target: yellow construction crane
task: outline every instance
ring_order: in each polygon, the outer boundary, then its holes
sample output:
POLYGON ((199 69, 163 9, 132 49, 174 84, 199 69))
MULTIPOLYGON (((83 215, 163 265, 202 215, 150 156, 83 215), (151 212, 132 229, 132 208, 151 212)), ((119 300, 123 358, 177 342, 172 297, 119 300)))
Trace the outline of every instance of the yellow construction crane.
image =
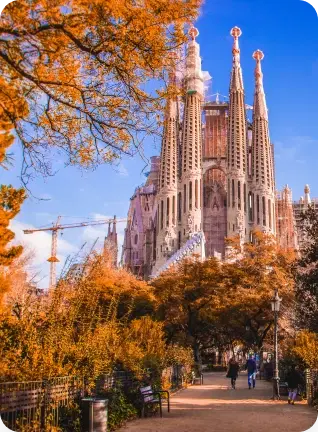
POLYGON ((33 234, 34 232, 47 231, 52 231, 51 255, 47 260, 50 264, 50 272, 49 289, 56 287, 56 263, 60 261, 57 257, 57 245, 58 231, 71 228, 78 228, 88 226, 93 226, 107 224, 123 222, 127 222, 127 218, 123 218, 117 219, 115 215, 115 217, 111 219, 99 220, 68 224, 62 225, 60 224, 61 216, 58 216, 56 223, 52 226, 48 227, 33 229, 29 229, 23 230, 24 234, 33 234))

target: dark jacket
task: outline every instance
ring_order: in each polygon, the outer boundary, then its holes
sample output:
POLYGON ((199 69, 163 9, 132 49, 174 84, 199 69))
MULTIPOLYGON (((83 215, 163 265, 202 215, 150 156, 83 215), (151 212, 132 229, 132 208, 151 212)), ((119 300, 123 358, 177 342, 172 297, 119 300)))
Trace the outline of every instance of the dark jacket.
POLYGON ((234 378, 236 379, 238 375, 239 368, 239 364, 235 362, 236 363, 230 363, 227 375, 230 378, 234 378))
POLYGON ((286 381, 288 385, 288 387, 294 389, 298 387, 302 382, 303 380, 301 374, 296 370, 293 370, 289 371, 286 377, 286 381))
POLYGON ((256 371, 256 363, 254 359, 248 359, 245 366, 245 370, 246 368, 249 374, 257 372, 256 371))

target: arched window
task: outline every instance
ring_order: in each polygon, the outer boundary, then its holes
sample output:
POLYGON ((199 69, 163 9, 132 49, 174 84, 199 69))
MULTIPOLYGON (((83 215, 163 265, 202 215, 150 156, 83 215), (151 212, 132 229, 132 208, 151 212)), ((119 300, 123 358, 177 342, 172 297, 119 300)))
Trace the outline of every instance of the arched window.
POLYGON ((262 198, 262 210, 263 222, 262 220, 263 226, 266 226, 266 203, 264 195, 262 198))
POLYGON ((189 210, 192 210, 192 181, 190 181, 189 184, 189 210))
POLYGON ((138 234, 135 234, 134 241, 135 246, 138 242, 138 234))
POLYGON ((169 218, 170 214, 169 216, 170 210, 170 200, 168 196, 167 201, 166 216, 166 226, 169 226, 169 218))
POLYGON ((181 195, 182 195, 180 191, 178 194, 178 219, 179 223, 181 221, 182 205, 182 200, 181 195))
POLYGON ((198 181, 196 178, 195 183, 195 208, 197 209, 199 208, 198 203, 198 181))
POLYGON ((161 202, 161 212, 160 219, 161 219, 160 226, 162 230, 163 228, 163 219, 164 215, 163 210, 163 206, 164 204, 162 199, 161 202))
POLYGON ((248 197, 248 207, 249 217, 249 221, 252 222, 253 220, 253 209, 252 194, 253 193, 249 192, 248 197))
POLYGON ((238 209, 241 209, 241 183, 242 182, 238 181, 237 189, 238 195, 237 194, 238 200, 238 209))
POLYGON ((232 179, 232 206, 234 209, 235 205, 235 186, 234 179, 232 179))

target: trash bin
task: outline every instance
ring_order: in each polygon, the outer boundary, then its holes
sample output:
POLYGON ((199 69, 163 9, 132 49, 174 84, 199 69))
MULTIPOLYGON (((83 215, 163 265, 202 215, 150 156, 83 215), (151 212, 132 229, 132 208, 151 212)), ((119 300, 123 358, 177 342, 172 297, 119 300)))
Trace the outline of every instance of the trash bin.
POLYGON ((92 398, 83 398, 82 401, 82 432, 107 432, 108 408, 108 399, 92 398))

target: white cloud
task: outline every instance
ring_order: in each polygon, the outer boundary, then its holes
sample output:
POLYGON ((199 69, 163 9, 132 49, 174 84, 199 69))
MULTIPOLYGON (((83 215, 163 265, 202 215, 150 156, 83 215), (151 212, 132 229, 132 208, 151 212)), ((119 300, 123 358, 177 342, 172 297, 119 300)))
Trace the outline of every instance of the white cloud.
MULTIPOLYGON (((27 224, 17 220, 13 220, 10 225, 10 229, 15 233, 15 238, 14 242, 23 245, 27 251, 32 252, 33 260, 32 271, 38 272, 43 279, 40 284, 41 287, 47 287, 48 285, 49 263, 47 261, 51 254, 51 239, 52 241, 51 233, 46 231, 35 232, 31 234, 24 234, 23 230, 28 229, 36 229, 31 225, 27 224)), ((61 263, 57 265, 58 274, 67 256, 74 253, 77 249, 75 246, 59 237, 57 247, 57 256, 61 263)))
MULTIPOLYGON (((15 238, 14 243, 23 245, 27 251, 31 252, 33 257, 30 269, 30 274, 38 273, 39 286, 43 288, 48 288, 49 264, 47 261, 51 254, 51 243, 52 237, 50 231, 41 231, 30 234, 24 234, 23 230, 28 229, 35 229, 35 227, 18 220, 13 220, 10 225, 10 229, 15 233, 15 238)), ((57 248, 57 256, 60 261, 57 265, 57 274, 59 275, 68 256, 77 254, 82 245, 86 242, 86 246, 82 251, 84 255, 90 250, 97 238, 99 238, 95 246, 98 250, 102 249, 105 237, 108 231, 108 223, 84 227, 79 231, 79 235, 73 244, 63 239, 59 233, 57 248)), ((124 237, 124 231, 126 223, 117 223, 118 245, 120 258, 124 237)), ((102 220, 113 219, 113 216, 96 213, 90 215, 92 222, 102 220)))

